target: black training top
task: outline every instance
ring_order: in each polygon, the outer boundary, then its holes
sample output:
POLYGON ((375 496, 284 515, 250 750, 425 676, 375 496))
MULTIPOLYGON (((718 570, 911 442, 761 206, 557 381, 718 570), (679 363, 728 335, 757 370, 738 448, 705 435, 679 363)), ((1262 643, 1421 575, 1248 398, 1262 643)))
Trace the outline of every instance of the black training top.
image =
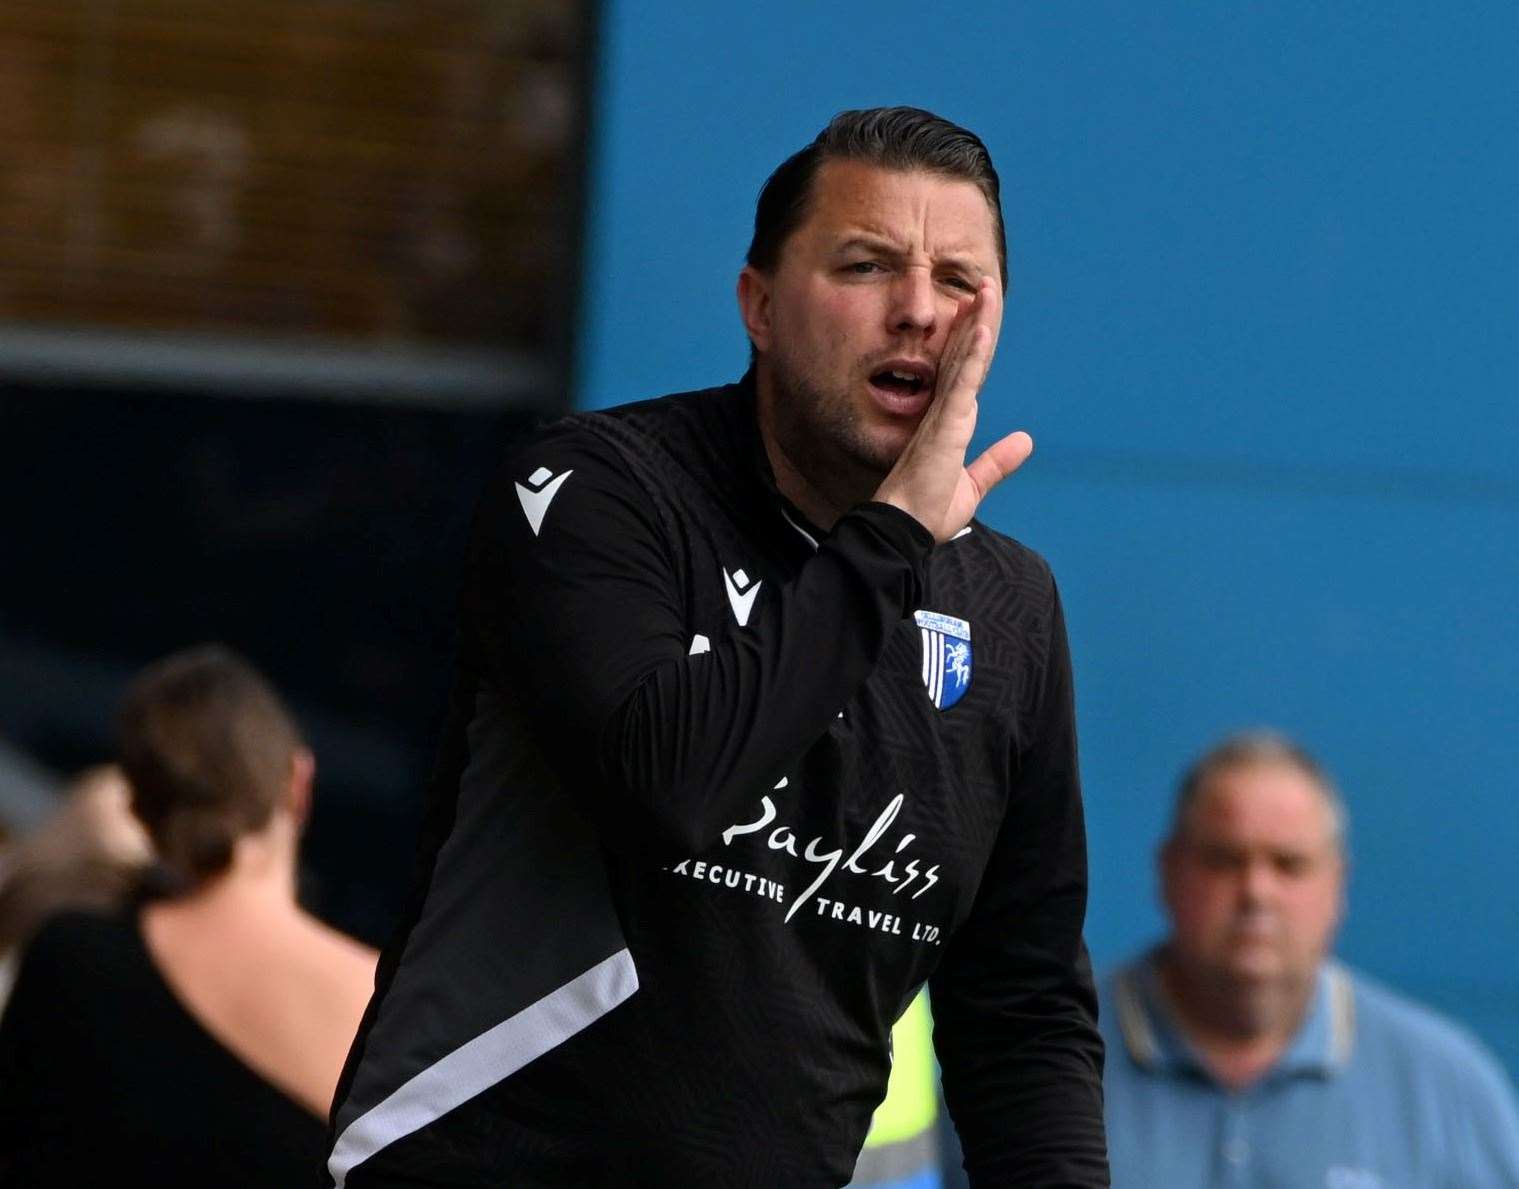
POLYGON ((33 1188, 98 1185, 296 1187, 316 1184, 324 1140, 321 1122, 245 1065, 188 1013, 163 980, 146 949, 135 919, 67 913, 54 918, 28 945, 0 1027, 0 1185, 33 1188))
POLYGON ((1106 1185, 1099 1035, 1082 929, 1087 870, 1066 636, 1050 570, 1036 554, 978 524, 941 547, 910 517, 886 504, 861 504, 824 535, 777 493, 756 429, 748 382, 564 419, 512 450, 479 515, 463 600, 462 651, 452 726, 429 801, 413 908, 382 959, 377 990, 339 1088, 330 1174, 355 1188, 431 1177, 455 1185, 833 1187, 846 1182, 889 1073, 888 1030, 925 979, 931 980, 937 1050, 974 1185, 1106 1185))

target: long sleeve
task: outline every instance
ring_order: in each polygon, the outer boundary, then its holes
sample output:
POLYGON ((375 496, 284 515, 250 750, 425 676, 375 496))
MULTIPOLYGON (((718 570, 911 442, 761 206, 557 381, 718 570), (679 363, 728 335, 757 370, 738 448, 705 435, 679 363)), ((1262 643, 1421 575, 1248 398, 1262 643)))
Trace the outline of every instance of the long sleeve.
POLYGON ((1013 765, 1008 808, 968 921, 955 934, 931 983, 936 1046, 943 1069, 946 1100, 961 1138, 971 1183, 977 1189, 1008 1186, 1104 1186, 1109 1183, 1102 1099, 1103 1046, 1096 1027, 1096 998, 1082 933, 1087 887, 1085 835, 1079 783, 1070 658, 1058 596, 1051 582, 1049 632, 1044 668, 1013 765))
POLYGON ((748 577, 746 623, 711 633, 710 650, 692 655, 688 581, 676 531, 651 492, 636 481, 613 445, 573 422, 520 450, 485 503, 471 558, 465 610, 486 661, 487 679, 522 701, 551 761, 572 788, 587 790, 608 844, 669 854, 699 852, 747 809, 755 789, 766 787, 820 735, 872 670, 892 631, 915 602, 932 537, 911 518, 888 505, 864 504, 843 518, 819 550, 784 584, 748 577))

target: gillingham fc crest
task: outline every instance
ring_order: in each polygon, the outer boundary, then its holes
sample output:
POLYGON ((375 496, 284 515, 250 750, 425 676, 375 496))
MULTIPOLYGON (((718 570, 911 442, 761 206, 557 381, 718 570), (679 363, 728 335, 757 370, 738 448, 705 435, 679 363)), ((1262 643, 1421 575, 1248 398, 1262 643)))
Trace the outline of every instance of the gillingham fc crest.
POLYGON ((914 612, 914 619, 920 630, 922 642, 922 679, 929 697, 937 709, 945 710, 955 705, 969 688, 972 669, 971 635, 970 624, 963 619, 921 609, 914 612))

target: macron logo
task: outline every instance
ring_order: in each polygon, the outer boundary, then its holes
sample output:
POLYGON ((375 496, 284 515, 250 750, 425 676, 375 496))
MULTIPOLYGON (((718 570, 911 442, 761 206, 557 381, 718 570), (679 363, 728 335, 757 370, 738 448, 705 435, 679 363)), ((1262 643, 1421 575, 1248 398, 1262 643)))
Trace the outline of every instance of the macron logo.
POLYGON ((756 581, 751 585, 748 577, 743 569, 738 569, 731 574, 724 568, 723 573, 728 599, 737 623, 742 627, 746 626, 762 581, 756 581))
POLYGON ((547 468, 539 467, 528 479, 529 487, 519 483, 514 484, 520 502, 533 534, 538 535, 545 515, 560 486, 574 471, 569 469, 556 477, 547 468))

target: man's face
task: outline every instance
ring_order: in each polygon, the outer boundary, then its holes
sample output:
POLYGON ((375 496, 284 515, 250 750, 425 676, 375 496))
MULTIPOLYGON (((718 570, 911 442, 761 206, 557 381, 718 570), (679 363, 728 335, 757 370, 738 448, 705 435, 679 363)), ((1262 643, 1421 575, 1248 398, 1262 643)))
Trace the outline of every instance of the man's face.
POLYGON ((787 239, 773 275, 746 268, 740 282, 740 302, 757 353, 761 390, 769 385, 775 431, 793 461, 815 467, 839 466, 883 476, 893 465, 932 400, 937 367, 947 334, 959 311, 972 302, 980 277, 999 275, 994 214, 975 183, 925 172, 888 170, 857 162, 836 160, 823 164, 814 179, 806 219, 787 239))
POLYGON ((1306 987, 1326 954, 1342 908, 1343 863, 1329 807, 1310 777, 1284 764, 1258 763, 1222 770, 1200 792, 1177 838, 1164 850, 1162 871, 1164 899, 1173 921, 1172 955, 1191 974, 1241 989, 1271 984, 1306 987))

